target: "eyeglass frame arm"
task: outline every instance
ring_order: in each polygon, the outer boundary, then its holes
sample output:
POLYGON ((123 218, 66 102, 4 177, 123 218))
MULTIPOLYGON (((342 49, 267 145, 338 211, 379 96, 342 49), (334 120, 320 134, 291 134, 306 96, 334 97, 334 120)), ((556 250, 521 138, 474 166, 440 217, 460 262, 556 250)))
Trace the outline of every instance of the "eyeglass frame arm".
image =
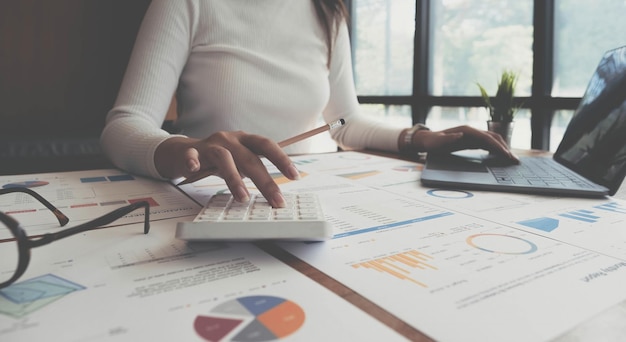
POLYGON ((34 238, 28 239, 28 244, 31 248, 45 245, 57 240, 91 230, 99 229, 103 226, 107 225, 141 207, 144 207, 144 234, 148 234, 150 229, 150 222, 149 218, 150 210, 150 204, 146 201, 140 201, 117 209, 95 219, 85 223, 53 233, 47 233, 42 235, 38 238, 34 238))
POLYGON ((42 196, 36 192, 28 188, 24 187, 12 187, 0 189, 0 195, 18 192, 27 194, 33 197, 37 200, 47 208, 54 214, 58 221, 61 226, 65 226, 69 222, 69 218, 65 215, 57 208, 42 196))

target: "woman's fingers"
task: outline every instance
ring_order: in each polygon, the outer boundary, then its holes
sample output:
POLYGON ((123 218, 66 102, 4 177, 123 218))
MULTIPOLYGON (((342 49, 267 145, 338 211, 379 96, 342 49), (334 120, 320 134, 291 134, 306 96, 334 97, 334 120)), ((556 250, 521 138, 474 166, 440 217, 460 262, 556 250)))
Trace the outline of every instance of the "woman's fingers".
POLYGON ((208 164, 212 165, 210 171, 224 179, 232 195, 237 201, 242 202, 249 200, 249 193, 244 183, 238 167, 230 151, 222 146, 216 145, 211 145, 204 149, 202 156, 208 160, 208 164))
POLYGON ((235 158, 240 171, 246 175, 257 187, 261 193, 273 207, 285 207, 285 200, 278 186, 259 157, 259 155, 263 155, 279 169, 286 176, 291 179, 299 179, 299 174, 293 165, 290 159, 276 143, 266 138, 256 135, 245 135, 240 138, 241 146, 241 150, 237 153, 235 158))
POLYGON ((299 174, 290 159, 275 142, 257 135, 251 135, 240 132, 218 132, 202 140, 198 140, 185 137, 173 137, 162 142, 155 153, 155 165, 159 173, 164 177, 172 178, 183 177, 190 179, 198 179, 211 175, 216 175, 224 179, 235 200, 240 201, 247 201, 249 197, 249 192, 243 180, 244 175, 250 179, 273 207, 285 207, 285 200, 278 186, 269 173, 259 156, 266 156, 270 162, 274 163, 280 171, 290 179, 299 179, 299 174))
POLYGON ((285 207, 285 200, 278 186, 261 160, 259 155, 269 156, 268 159, 276 165, 278 169, 291 179, 297 179, 299 175, 289 158, 275 142, 260 136, 246 134, 242 132, 219 132, 202 141, 198 147, 201 151, 201 161, 204 170, 214 170, 214 174, 224 179, 235 199, 239 201, 245 201, 249 199, 249 194, 243 180, 243 176, 248 177, 256 186, 259 191, 273 207, 285 207))

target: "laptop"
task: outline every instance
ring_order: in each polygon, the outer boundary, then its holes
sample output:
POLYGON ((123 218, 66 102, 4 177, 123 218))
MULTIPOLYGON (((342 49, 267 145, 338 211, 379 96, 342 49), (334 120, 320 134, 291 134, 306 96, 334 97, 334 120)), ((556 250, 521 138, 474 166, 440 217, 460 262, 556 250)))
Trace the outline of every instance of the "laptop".
POLYGON ((585 197, 602 197, 616 194, 626 174, 626 46, 606 51, 593 75, 578 108, 573 116, 555 153, 551 156, 522 156, 520 165, 503 165, 498 158, 481 150, 470 150, 444 154, 428 153, 420 181, 424 186, 476 190, 515 192, 549 195, 585 197))

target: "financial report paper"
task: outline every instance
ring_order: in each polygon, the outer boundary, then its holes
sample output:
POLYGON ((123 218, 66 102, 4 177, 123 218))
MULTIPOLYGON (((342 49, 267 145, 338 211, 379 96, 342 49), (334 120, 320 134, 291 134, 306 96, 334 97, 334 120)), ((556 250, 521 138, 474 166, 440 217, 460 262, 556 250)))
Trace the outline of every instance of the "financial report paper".
POLYGON ((303 175, 301 180, 282 184, 283 191, 316 191, 324 204, 324 212, 335 228, 334 239, 325 243, 281 243, 282 247, 378 304, 436 340, 451 341, 545 341, 553 339, 600 312, 626 299, 622 284, 626 283, 626 235, 623 231, 626 208, 624 201, 618 198, 587 200, 443 189, 424 188, 419 183, 420 164, 352 152, 293 158, 303 175))

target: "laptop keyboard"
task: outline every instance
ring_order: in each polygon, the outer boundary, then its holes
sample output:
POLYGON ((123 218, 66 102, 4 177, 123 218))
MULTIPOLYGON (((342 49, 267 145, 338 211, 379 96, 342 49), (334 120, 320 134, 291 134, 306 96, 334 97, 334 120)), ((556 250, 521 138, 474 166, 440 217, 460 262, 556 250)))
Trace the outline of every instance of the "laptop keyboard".
POLYGON ((563 167, 550 158, 535 158, 531 157, 527 158, 522 157, 519 165, 500 167, 491 166, 489 169, 499 184, 519 184, 550 187, 592 188, 590 184, 580 177, 567 169, 563 167))

